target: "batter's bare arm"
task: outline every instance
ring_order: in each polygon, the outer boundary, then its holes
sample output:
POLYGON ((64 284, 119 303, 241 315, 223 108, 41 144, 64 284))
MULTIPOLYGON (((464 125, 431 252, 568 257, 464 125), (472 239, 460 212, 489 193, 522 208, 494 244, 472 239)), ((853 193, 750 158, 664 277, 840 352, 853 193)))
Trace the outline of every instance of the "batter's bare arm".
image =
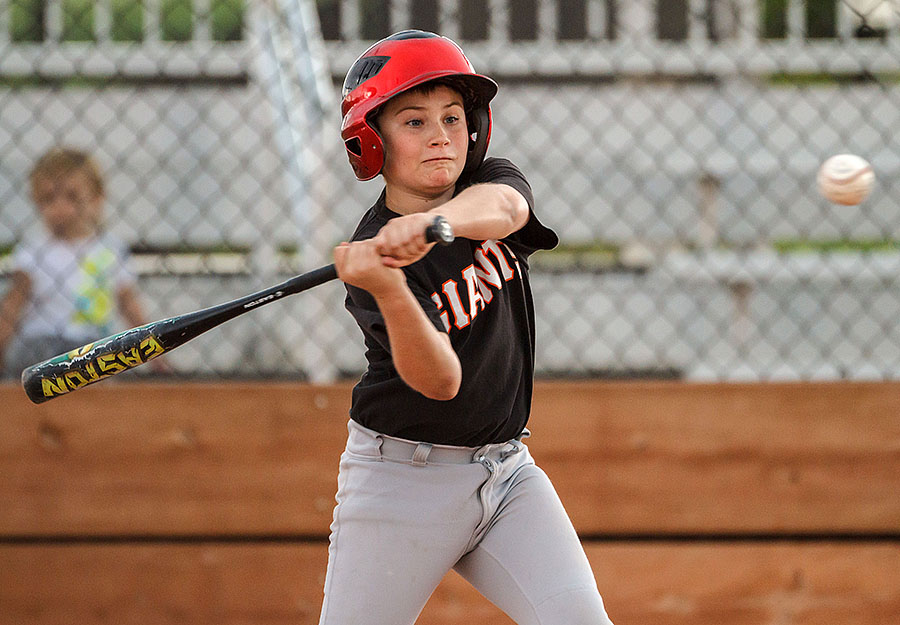
POLYGON ((498 183, 485 183, 471 186, 449 201, 430 211, 414 213, 391 219, 373 239, 384 264, 391 267, 404 267, 422 258, 430 248, 422 235, 425 228, 432 224, 437 216, 445 217, 455 235, 475 240, 501 239, 525 226, 529 218, 529 207, 523 196, 511 186, 498 183))
POLYGON ((497 183, 486 183, 471 186, 438 208, 433 209, 430 213, 444 216, 450 224, 456 236, 476 240, 501 239, 524 227, 529 218, 529 207, 524 197, 511 186, 497 183))
POLYGON ((386 324, 394 365, 404 382, 427 397, 437 400, 449 400, 456 396, 460 388, 462 377, 461 363, 452 347, 449 336, 434 327, 409 289, 405 286, 397 291, 375 297, 386 324))

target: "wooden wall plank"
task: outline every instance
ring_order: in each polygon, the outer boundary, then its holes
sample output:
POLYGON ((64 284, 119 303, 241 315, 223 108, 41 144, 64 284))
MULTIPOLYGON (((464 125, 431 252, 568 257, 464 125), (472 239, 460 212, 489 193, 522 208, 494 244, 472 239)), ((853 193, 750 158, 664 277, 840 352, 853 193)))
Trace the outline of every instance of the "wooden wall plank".
MULTIPOLYGON (((327 543, 210 543, 194 544, 86 544, 0 545, 0 625, 189 625, 196 624, 237 625, 311 625, 317 622, 327 551, 327 543)), ((610 614, 618 625, 818 625, 829 622, 844 625, 883 625, 896 622, 900 607, 900 544, 845 542, 811 542, 737 543, 653 541, 588 543, 586 548, 610 614)), ((513 623, 459 577, 450 573, 435 593, 419 621, 420 625, 468 625, 473 622, 501 625, 513 623)))
POLYGON ((900 523, 900 413, 900 383, 683 384, 677 383, 570 384, 560 383, 541 385, 534 400, 534 455, 554 481, 577 527, 583 533, 767 533, 805 534, 898 532, 900 523))
POLYGON ((98 534, 161 535, 180 534, 313 533, 324 536, 332 518, 338 459, 345 441, 350 387, 337 386, 312 389, 298 385, 115 385, 92 387, 37 407, 21 400, 19 389, 0 389, 0 404, 14 407, 0 422, 0 472, 5 476, 2 497, 17 504, 0 511, 0 534, 98 534))
MULTIPOLYGON (((900 515, 900 383, 727 384, 544 382, 537 385, 529 442, 532 452, 553 480, 582 535, 832 534, 869 535, 898 533, 900 515)), ((0 386, 0 501, 12 502, 0 508, 0 535, 199 535, 296 534, 325 537, 331 518, 338 457, 344 445, 350 385, 313 387, 296 384, 128 384, 111 381, 38 406, 31 405, 17 386, 0 386)))

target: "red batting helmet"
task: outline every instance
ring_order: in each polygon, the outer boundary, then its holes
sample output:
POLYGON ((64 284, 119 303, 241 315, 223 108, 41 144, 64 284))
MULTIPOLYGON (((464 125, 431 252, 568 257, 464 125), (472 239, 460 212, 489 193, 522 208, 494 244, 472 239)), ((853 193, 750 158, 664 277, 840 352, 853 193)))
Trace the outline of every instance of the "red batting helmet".
POLYGON ((384 161, 384 149, 382 139, 370 119, 390 98, 428 81, 443 79, 459 90, 464 99, 470 141, 464 172, 477 168, 483 160, 489 143, 491 127, 490 101, 499 89, 495 82, 486 76, 477 74, 459 46, 450 39, 432 33, 416 30, 406 30, 390 36, 373 45, 358 58, 348 72, 343 85, 341 110, 343 118, 341 132, 351 165, 358 180, 370 180, 381 172, 384 161))

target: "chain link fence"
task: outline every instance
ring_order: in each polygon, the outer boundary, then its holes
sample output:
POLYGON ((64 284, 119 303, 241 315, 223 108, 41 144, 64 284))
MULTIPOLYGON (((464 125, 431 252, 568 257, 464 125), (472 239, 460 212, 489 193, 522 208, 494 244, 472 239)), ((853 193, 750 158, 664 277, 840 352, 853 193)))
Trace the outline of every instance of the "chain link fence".
MULTIPOLYGON (((408 26, 441 32, 460 41, 478 71, 496 77, 502 88, 492 106, 495 123, 490 153, 513 159, 530 177, 541 219, 560 233, 561 247, 532 259, 538 323, 538 373, 543 376, 668 377, 691 380, 900 379, 900 3, 895 0, 487 0, 192 0, 0 0, 0 292, 9 292, 17 269, 15 250, 44 227, 30 195, 29 172, 38 158, 56 144, 81 148, 96 156, 107 182, 103 229, 128 246, 146 320, 172 316, 232 299, 329 261, 331 247, 347 235, 380 191, 380 182, 356 183, 339 142, 339 82, 355 58, 373 41, 408 26), (823 159, 838 153, 856 153, 870 161, 878 180, 870 197, 857 207, 831 205, 816 192, 816 172, 823 159)), ((335 282, 236 319, 170 354, 165 370, 137 370, 136 375, 285 377, 321 381, 360 374, 365 364, 359 332, 342 306, 342 287, 335 282)), ((23 325, 7 305, 0 345, 12 354, 23 325)))

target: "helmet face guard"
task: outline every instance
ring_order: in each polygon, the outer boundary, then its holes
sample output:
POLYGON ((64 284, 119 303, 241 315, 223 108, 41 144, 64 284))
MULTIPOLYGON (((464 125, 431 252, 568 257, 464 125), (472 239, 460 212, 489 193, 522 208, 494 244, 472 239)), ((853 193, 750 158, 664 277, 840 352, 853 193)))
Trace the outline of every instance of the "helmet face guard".
POLYGON ((491 118, 489 103, 497 91, 497 84, 488 77, 477 74, 459 46, 450 39, 422 31, 410 30, 397 33, 375 44, 360 56, 350 69, 344 82, 341 112, 343 117, 341 132, 351 166, 359 180, 370 180, 381 172, 384 162, 384 146, 380 135, 370 120, 390 98, 428 82, 440 79, 458 90, 463 97, 470 138, 464 173, 477 168, 483 160, 490 140, 491 118))

